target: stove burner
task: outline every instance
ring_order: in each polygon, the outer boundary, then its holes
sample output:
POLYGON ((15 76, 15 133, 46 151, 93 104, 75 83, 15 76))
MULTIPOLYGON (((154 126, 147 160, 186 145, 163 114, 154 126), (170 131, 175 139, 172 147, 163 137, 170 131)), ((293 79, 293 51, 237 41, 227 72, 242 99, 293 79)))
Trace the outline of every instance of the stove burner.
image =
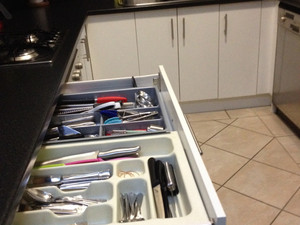
POLYGON ((51 63, 53 60, 54 56, 57 49, 60 45, 62 41, 62 36, 61 32, 57 31, 51 31, 49 32, 41 30, 34 30, 25 34, 0 33, 0 65, 20 64, 51 63))
POLYGON ((27 49, 18 49, 15 54, 15 55, 12 59, 12 61, 20 62, 25 61, 33 60, 39 55, 36 51, 35 49, 31 48, 27 49))
POLYGON ((28 36, 27 34, 26 41, 28 43, 36 43, 40 40, 39 39, 35 34, 29 34, 28 36))

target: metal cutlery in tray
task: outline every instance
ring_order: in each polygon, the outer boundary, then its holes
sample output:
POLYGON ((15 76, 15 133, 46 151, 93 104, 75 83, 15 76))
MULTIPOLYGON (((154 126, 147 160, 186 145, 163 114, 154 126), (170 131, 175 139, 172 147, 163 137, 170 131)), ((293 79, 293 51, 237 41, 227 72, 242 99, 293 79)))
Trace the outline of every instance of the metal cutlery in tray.
POLYGON ((208 219, 195 182, 192 176, 185 176, 192 173, 185 155, 184 150, 177 132, 168 132, 155 135, 141 135, 133 137, 123 137, 110 139, 94 140, 70 143, 63 143, 45 146, 41 149, 38 155, 36 165, 32 171, 24 197, 19 211, 16 215, 14 223, 20 225, 26 224, 37 225, 41 224, 48 225, 63 225, 79 223, 94 224, 117 224, 125 222, 130 222, 146 224, 165 224, 164 219, 172 220, 171 224, 182 224, 186 221, 207 221, 208 219), (85 159, 81 155, 91 152, 96 152, 106 160, 98 162, 84 163, 76 163, 65 166, 66 160, 85 159), (62 186, 66 184, 70 185, 68 189, 62 186), (28 201, 28 193, 32 195, 28 201))
POLYGON ((79 141, 84 139, 105 138, 113 136, 136 135, 158 132, 164 132, 170 128, 165 119, 166 117, 165 110, 155 87, 149 88, 132 88, 100 92, 91 92, 79 93, 68 95, 62 95, 59 99, 55 112, 49 126, 45 139, 46 143, 66 142, 73 141, 79 141))
MULTIPOLYGON (((180 132, 176 131, 170 113, 162 93, 157 86, 135 87, 130 86, 117 89, 108 89, 111 83, 107 81, 96 81, 92 83, 76 83, 68 85, 66 93, 60 97, 45 140, 39 152, 16 216, 12 225, 86 225, 130 223, 164 225, 166 222, 173 225, 192 224, 212 224, 208 214, 185 152, 180 132), (76 86, 80 91, 76 92, 76 86)), ((112 84, 121 86, 125 83, 131 84, 130 79, 126 79, 112 84)))

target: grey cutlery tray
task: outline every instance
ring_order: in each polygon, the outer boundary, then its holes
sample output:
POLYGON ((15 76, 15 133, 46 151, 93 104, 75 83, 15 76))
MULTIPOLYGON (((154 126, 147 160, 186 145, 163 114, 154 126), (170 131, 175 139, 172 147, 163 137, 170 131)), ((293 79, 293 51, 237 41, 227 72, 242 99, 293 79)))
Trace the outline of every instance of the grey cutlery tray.
POLYGON ((162 127, 164 129, 156 132, 159 133, 170 131, 171 127, 164 106, 163 101, 160 96, 156 87, 144 87, 142 88, 131 88, 112 90, 99 91, 87 92, 82 92, 62 95, 61 98, 68 100, 93 99, 100 97, 117 96, 126 97, 128 102, 135 102, 135 97, 137 92, 141 90, 147 93, 152 99, 153 107, 146 107, 148 108, 139 107, 136 105, 132 108, 128 108, 122 109, 126 111, 145 112, 153 112, 157 110, 158 114, 151 118, 146 119, 138 121, 124 122, 109 124, 105 124, 106 116, 102 116, 99 111, 92 113, 82 113, 59 115, 54 115, 53 117, 60 120, 67 120, 79 118, 89 115, 93 115, 95 124, 90 126, 84 126, 73 129, 81 133, 83 137, 68 139, 55 139, 45 140, 43 144, 52 144, 83 141, 84 140, 102 139, 109 138, 116 135, 108 135, 114 130, 123 130, 124 133, 120 133, 116 136, 130 136, 143 135, 148 134, 154 132, 125 132, 127 130, 131 131, 138 130, 147 130, 147 128, 153 125, 162 127))
POLYGON ((123 137, 112 139, 86 141, 84 142, 62 143, 55 145, 50 145, 42 147, 37 157, 37 161, 49 160, 60 157, 92 151, 98 150, 102 151, 118 147, 141 146, 141 151, 139 157, 130 159, 109 161, 57 167, 33 169, 32 176, 67 175, 99 171, 109 169, 112 175, 108 180, 93 181, 88 188, 84 190, 68 191, 63 191, 54 186, 39 187, 39 189, 51 192, 56 197, 81 195, 86 198, 101 199, 106 199, 106 202, 99 203, 88 207, 84 212, 73 215, 57 215, 47 209, 21 212, 17 212, 14 220, 13 225, 66 225, 84 222, 90 225, 107 224, 119 224, 122 216, 122 209, 120 203, 120 194, 129 192, 142 193, 144 197, 141 209, 142 214, 145 220, 136 222, 133 224, 147 224, 164 225, 168 219, 168 224, 180 225, 185 224, 208 224, 209 220, 206 213, 203 203, 193 176, 188 162, 182 145, 178 133, 174 132, 165 133, 132 137, 123 137), (170 204, 175 206, 176 217, 172 218, 164 219, 157 218, 156 211, 147 162, 150 157, 171 163, 174 168, 177 180, 179 191, 178 195, 169 198, 170 204))

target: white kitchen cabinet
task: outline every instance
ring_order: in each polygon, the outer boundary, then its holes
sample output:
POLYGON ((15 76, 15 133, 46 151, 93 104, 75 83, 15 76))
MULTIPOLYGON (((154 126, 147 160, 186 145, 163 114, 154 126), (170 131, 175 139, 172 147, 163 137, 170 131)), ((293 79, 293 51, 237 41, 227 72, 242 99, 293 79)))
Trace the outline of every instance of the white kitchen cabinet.
POLYGON ((119 14, 110 14, 89 16, 86 23, 90 54, 94 79, 117 78, 115 77, 134 76, 139 75, 138 58, 135 27, 134 13, 121 13, 119 14))
POLYGON ((275 60, 277 29, 277 20, 278 6, 279 2, 275 0, 269 0, 267 1, 262 1, 262 7, 260 35, 260 43, 259 58, 258 75, 257 90, 257 94, 266 94, 264 93, 272 94, 273 75, 274 77, 275 60))
POLYGON ((180 101, 189 101, 209 99, 213 99, 218 97, 218 59, 219 17, 219 5, 209 5, 207 6, 203 6, 182 8, 178 8, 178 35, 180 79, 180 101))
POLYGON ((93 79, 93 75, 92 71, 91 62, 90 52, 89 49, 87 36, 86 32, 86 28, 84 25, 79 45, 81 50, 81 60, 83 65, 84 73, 85 76, 84 77, 85 80, 91 80, 93 79))
POLYGON ((91 66, 91 62, 89 53, 89 49, 87 41, 87 37, 85 27, 84 25, 80 32, 78 39, 76 43, 76 48, 75 57, 71 69, 68 81, 78 81, 93 80, 93 76, 91 66))
POLYGON ((246 96, 255 95, 257 86, 258 63, 260 26, 261 8, 261 1, 258 2, 249 2, 230 4, 220 4, 220 24, 219 55, 219 98, 225 98, 246 96))
POLYGON ((274 14, 276 10, 276 1, 271 0, 262 5, 261 1, 213 5, 142 11, 124 13, 89 16, 86 24, 94 79, 112 78, 156 73, 155 70, 159 64, 164 65, 169 76, 176 95, 181 102, 186 102, 237 97, 252 96, 259 94, 270 93, 272 85, 272 67, 275 53, 273 48, 275 41, 274 14))
POLYGON ((175 92, 177 97, 179 97, 179 86, 178 63, 177 31, 177 15, 176 8, 172 9, 159 10, 135 12, 137 39, 139 59, 140 74, 153 74, 157 69, 157 65, 163 65, 167 72, 173 88, 175 92))

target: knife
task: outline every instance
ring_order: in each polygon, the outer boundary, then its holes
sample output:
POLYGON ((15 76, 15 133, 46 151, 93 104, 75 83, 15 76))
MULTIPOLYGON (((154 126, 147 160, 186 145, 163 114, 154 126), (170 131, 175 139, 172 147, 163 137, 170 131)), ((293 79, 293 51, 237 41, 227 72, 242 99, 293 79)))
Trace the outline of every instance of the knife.
POLYGON ((71 162, 67 163, 49 164, 40 166, 36 166, 34 167, 38 169, 45 168, 49 168, 62 166, 66 166, 80 164, 91 163, 96 162, 100 162, 114 160, 116 160, 131 159, 135 157, 133 157, 127 156, 129 157, 123 157, 110 159, 108 160, 104 160, 101 158, 92 159, 88 159, 76 161, 71 162))
POLYGON ((105 97, 96 97, 98 98, 89 97, 78 99, 71 99, 61 98, 59 101, 59 105, 72 104, 80 104, 95 103, 100 104, 112 101, 118 102, 116 101, 127 102, 127 98, 126 97, 116 96, 107 96, 105 97))
POLYGON ((163 202, 164 208, 165 218, 169 218, 173 217, 169 206, 168 196, 167 179, 165 171, 165 167, 162 161, 158 160, 155 163, 156 174, 160 183, 161 190, 163 202))
POLYGON ((138 156, 141 149, 141 147, 139 146, 133 146, 135 147, 130 147, 118 148, 105 151, 96 151, 85 153, 67 156, 51 160, 45 161, 40 163, 39 162, 37 166, 43 166, 53 164, 66 164, 78 161, 87 160, 89 160, 101 158, 100 160, 110 159, 128 156, 138 156))
POLYGON ((165 218, 165 212, 163 199, 162 195, 160 182, 156 174, 156 162, 154 158, 149 158, 148 162, 148 166, 150 175, 151 182, 154 198, 156 209, 158 219, 159 218, 165 218))

